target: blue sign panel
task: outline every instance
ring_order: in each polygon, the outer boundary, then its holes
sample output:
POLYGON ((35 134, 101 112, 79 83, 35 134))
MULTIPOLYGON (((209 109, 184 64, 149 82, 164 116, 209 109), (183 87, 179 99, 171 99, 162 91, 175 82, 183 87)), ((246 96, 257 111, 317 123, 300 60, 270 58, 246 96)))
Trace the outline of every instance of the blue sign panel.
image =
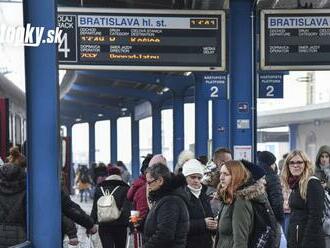
POLYGON ((205 74, 202 79, 202 87, 203 95, 205 98, 210 100, 215 99, 226 100, 227 98, 227 75, 223 74, 215 73, 208 73, 210 74, 205 74))
POLYGON ((259 74, 259 98, 283 98, 283 74, 277 73, 274 73, 270 74, 259 74))

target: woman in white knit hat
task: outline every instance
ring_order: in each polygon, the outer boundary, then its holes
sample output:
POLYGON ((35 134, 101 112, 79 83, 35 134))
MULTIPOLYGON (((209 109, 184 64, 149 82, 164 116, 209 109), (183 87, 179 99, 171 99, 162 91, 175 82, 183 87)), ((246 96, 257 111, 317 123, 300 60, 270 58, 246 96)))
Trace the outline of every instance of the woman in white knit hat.
POLYGON ((198 160, 194 159, 190 159, 183 164, 182 173, 185 177, 187 182, 186 191, 188 193, 189 203, 188 208, 190 219, 190 225, 189 232, 187 238, 187 248, 212 248, 212 234, 215 234, 217 227, 217 221, 214 220, 211 208, 207 197, 205 193, 207 187, 202 185, 201 182, 203 175, 203 166, 198 160))

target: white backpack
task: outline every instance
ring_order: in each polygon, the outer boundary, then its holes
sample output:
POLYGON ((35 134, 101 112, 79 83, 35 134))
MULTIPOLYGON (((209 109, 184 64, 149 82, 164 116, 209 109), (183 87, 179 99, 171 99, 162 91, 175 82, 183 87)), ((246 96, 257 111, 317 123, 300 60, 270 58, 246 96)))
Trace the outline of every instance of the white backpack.
POLYGON ((101 187, 101 189, 103 196, 100 197, 97 202, 97 211, 98 221, 99 223, 104 222, 111 222, 118 219, 120 217, 121 213, 117 206, 115 199, 113 195, 115 191, 120 187, 118 185, 110 194, 108 189, 104 191, 103 187, 101 187))

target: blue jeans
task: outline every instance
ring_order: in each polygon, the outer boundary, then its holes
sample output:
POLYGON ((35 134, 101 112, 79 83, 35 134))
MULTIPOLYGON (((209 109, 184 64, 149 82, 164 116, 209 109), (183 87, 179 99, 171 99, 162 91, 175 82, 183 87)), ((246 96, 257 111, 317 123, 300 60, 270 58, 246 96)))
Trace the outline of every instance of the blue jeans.
POLYGON ((284 220, 282 225, 283 231, 285 235, 286 239, 287 238, 288 232, 288 228, 290 217, 290 213, 284 213, 284 220))

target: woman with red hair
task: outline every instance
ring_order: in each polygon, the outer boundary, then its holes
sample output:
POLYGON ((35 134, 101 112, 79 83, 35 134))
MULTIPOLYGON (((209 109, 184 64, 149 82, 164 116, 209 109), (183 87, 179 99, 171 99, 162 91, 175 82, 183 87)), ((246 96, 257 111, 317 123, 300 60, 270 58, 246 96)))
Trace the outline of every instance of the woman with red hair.
POLYGON ((224 163, 221 167, 220 172, 220 181, 217 193, 221 201, 221 205, 218 217, 219 218, 218 233, 218 237, 216 243, 216 247, 219 248, 238 247, 247 248, 249 244, 249 237, 253 230, 254 218, 254 214, 251 200, 265 201, 265 188, 263 183, 254 182, 251 177, 250 173, 241 162, 232 160, 224 163))

